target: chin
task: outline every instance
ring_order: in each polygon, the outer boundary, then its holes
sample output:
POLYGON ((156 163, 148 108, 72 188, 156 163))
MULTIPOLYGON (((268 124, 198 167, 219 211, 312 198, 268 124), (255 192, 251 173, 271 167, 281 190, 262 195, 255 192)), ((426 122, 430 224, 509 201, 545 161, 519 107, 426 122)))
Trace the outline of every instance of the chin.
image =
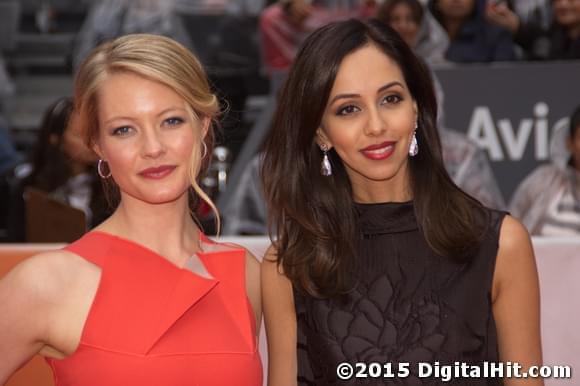
POLYGON ((152 197, 146 200, 145 201, 153 205, 159 205, 166 204, 178 201, 180 197, 181 196, 167 195, 160 195, 162 196, 152 197))
POLYGON ((361 170, 355 172, 366 180, 374 182, 389 181, 395 178, 400 174, 404 174, 405 173, 403 165, 396 165, 393 164, 389 165, 385 165, 381 168, 376 166, 373 171, 368 168, 361 170))
POLYGON ((371 181, 377 182, 393 180, 392 179, 397 175, 393 173, 389 173, 391 174, 373 175, 369 176, 365 176, 365 178, 371 181))
POLYGON ((142 191, 132 196, 142 201, 152 205, 159 205, 166 204, 178 201, 184 197, 184 195, 187 196, 187 189, 158 189, 155 191, 142 191))
POLYGON ((357 174, 366 180, 375 182, 386 181, 390 180, 395 177, 397 173, 393 171, 386 171, 382 172, 378 171, 373 173, 367 173, 369 172, 362 173, 358 172, 357 174))

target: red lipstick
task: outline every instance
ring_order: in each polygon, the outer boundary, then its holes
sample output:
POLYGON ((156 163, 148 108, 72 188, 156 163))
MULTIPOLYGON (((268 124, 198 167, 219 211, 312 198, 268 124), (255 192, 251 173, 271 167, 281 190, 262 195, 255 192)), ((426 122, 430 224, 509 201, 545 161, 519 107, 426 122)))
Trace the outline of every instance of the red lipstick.
POLYGON ((388 158, 394 153, 395 147, 396 142, 392 141, 387 141, 382 143, 369 146, 361 150, 361 153, 366 157, 372 160, 383 160, 388 158))
POLYGON ((171 173, 176 167, 177 166, 171 165, 161 165, 163 166, 149 168, 145 169, 138 173, 140 175, 145 178, 152 179, 161 179, 165 177, 171 173))

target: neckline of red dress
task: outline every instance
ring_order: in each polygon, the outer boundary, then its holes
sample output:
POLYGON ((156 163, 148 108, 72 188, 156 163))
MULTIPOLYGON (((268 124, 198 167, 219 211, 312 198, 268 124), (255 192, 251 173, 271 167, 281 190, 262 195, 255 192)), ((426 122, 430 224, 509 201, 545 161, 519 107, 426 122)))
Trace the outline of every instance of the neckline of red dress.
MULTIPOLYGON (((103 236, 111 240, 125 244, 141 250, 152 256, 162 260, 167 264, 175 269, 190 273, 201 279, 212 282, 216 282, 219 281, 215 275, 207 268, 208 265, 204 259, 208 256, 216 251, 204 251, 203 249, 194 253, 197 255, 202 262, 205 270, 211 277, 206 277, 185 267, 186 266, 179 266, 175 264, 167 258, 159 253, 148 247, 130 239, 100 230, 92 230, 84 236, 103 236)), ((200 245, 207 244, 216 244, 212 240, 207 237, 204 233, 199 231, 200 245)))

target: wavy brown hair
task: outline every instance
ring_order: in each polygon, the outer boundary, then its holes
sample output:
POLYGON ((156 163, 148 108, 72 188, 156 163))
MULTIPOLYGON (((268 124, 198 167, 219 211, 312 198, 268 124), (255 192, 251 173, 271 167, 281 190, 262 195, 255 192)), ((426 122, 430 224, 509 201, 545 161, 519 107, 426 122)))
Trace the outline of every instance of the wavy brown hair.
POLYGON ((277 262, 297 289, 315 296, 332 297, 349 290, 348 273, 354 266, 359 235, 350 181, 342 162, 334 150, 328 152, 333 168, 332 177, 321 177, 320 172, 322 154, 315 142, 316 130, 320 125, 339 66, 344 58, 358 49, 369 44, 375 45, 398 64, 418 109, 418 127, 417 134, 420 150, 416 156, 409 159, 410 181, 418 225, 428 244, 437 254, 456 260, 465 260, 479 245, 488 227, 487 212, 480 203, 463 192, 454 184, 444 167, 436 122, 437 107, 430 72, 393 29, 376 20, 368 22, 350 20, 327 25, 319 29, 307 38, 300 49, 286 82, 281 91, 270 134, 266 141, 262 170, 262 176, 269 213, 270 229, 275 229, 272 235, 277 253, 277 262))

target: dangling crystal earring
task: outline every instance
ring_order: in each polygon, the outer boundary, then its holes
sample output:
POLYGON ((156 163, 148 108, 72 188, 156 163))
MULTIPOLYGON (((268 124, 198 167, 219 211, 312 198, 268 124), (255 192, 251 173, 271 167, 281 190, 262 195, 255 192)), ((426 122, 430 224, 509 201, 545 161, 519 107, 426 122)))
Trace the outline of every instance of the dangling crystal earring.
POLYGON ((323 158, 321 163, 321 167, 320 172, 321 170, 321 175, 326 176, 331 176, 332 174, 332 167, 329 160, 327 155, 328 149, 327 145, 323 144, 321 145, 321 149, 323 152, 323 158))
POLYGON ((409 147, 409 155, 412 157, 416 156, 418 153, 419 149, 416 135, 417 125, 416 123, 415 127, 415 131, 414 131, 410 146, 409 147))

